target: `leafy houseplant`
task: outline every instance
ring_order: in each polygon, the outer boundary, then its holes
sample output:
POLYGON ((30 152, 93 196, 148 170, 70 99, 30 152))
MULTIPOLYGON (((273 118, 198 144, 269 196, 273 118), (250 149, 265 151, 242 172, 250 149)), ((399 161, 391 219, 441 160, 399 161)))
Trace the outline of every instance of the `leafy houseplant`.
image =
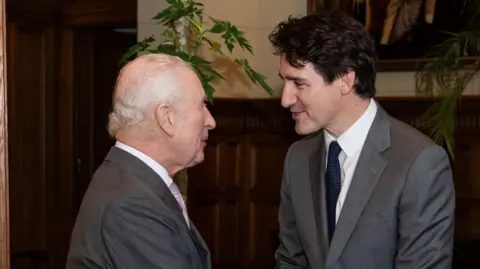
MULTIPOLYGON (((244 36, 244 33, 231 23, 227 21, 220 20, 208 17, 212 24, 209 28, 204 19, 205 17, 203 4, 190 0, 166 0, 169 6, 159 12, 152 19, 166 27, 162 34, 164 41, 157 45, 153 45, 156 41, 153 35, 148 37, 131 47, 122 59, 122 63, 126 62, 134 57, 139 53, 163 53, 177 56, 190 63, 197 73, 202 82, 209 101, 213 104, 213 96, 215 89, 210 83, 216 79, 226 80, 212 65, 212 62, 205 59, 198 55, 201 47, 205 45, 212 51, 223 57, 226 56, 221 44, 213 40, 211 36, 218 35, 222 39, 224 44, 231 55, 237 45, 243 50, 247 51, 253 55, 252 47, 244 36)), ((243 58, 236 58, 232 60, 238 67, 242 69, 249 79, 256 85, 258 85, 271 95, 273 92, 272 88, 265 82, 265 76, 255 71, 250 65, 247 59, 243 58)))
MULTIPOLYGON (((124 63, 134 58, 137 54, 144 53, 162 53, 177 56, 190 64, 196 72, 202 83, 206 93, 209 102, 213 104, 213 97, 215 90, 212 84, 216 79, 226 80, 224 76, 214 68, 212 61, 209 61, 199 55, 200 50, 204 45, 217 55, 221 57, 227 57, 221 43, 217 42, 213 39, 215 35, 221 39, 231 55, 236 46, 237 46, 253 55, 252 48, 248 41, 240 30, 230 22, 213 18, 208 15, 209 23, 205 21, 204 9, 203 4, 192 0, 166 0, 168 7, 158 12, 153 18, 153 20, 164 26, 163 39, 159 44, 155 44, 157 40, 152 36, 147 37, 133 46, 123 55, 121 63, 124 63)), ((264 89, 270 96, 273 92, 272 88, 266 83, 265 76, 257 72, 252 68, 247 59, 243 58, 230 59, 238 68, 242 69, 246 76, 256 85, 264 89)), ((176 181, 183 195, 185 196, 187 185, 187 175, 185 169, 176 175, 174 180, 176 181)))
MULTIPOLYGON (((475 77, 480 72, 480 0, 463 0, 462 16, 468 20, 466 27, 457 32, 446 32, 449 36, 446 40, 433 47, 427 54, 427 58, 433 59, 425 64, 416 72, 416 90, 418 94, 423 95, 441 97, 431 106, 430 106, 422 117, 422 121, 432 137, 437 143, 445 145, 447 148, 451 157, 454 158, 454 147, 455 117, 458 105, 467 86, 475 77)), ((401 0, 406 2, 409 0, 401 0)))
MULTIPOLYGON (((418 61, 415 75, 416 91, 417 95, 439 97, 420 118, 421 124, 436 143, 446 146, 450 156, 454 159, 454 146, 455 118, 460 101, 468 85, 480 71, 480 0, 466 0, 462 1, 450 0, 442 3, 461 5, 461 18, 468 23, 459 31, 451 32, 441 28, 441 32, 448 35, 446 39, 429 49, 425 56, 427 61, 418 61)), ((404 6, 420 4, 426 4, 426 1, 399 0, 391 0, 388 12, 396 12, 404 6)), ((320 0, 311 0, 317 10, 326 10, 336 1, 320 0)), ((360 4, 368 4, 374 1, 352 0, 353 9, 360 4)), ((457 22, 452 21, 452 25, 457 22)))

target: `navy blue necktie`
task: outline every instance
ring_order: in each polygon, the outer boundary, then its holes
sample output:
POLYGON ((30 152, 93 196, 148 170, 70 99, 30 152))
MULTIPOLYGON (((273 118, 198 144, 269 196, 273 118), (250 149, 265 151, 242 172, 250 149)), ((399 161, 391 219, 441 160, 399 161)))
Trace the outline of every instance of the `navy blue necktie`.
POLYGON ((328 226, 329 240, 331 241, 335 229, 336 223, 336 206, 338 198, 341 188, 341 171, 339 159, 339 155, 342 150, 339 145, 337 141, 332 141, 329 146, 327 162, 326 177, 326 192, 327 214, 328 226))

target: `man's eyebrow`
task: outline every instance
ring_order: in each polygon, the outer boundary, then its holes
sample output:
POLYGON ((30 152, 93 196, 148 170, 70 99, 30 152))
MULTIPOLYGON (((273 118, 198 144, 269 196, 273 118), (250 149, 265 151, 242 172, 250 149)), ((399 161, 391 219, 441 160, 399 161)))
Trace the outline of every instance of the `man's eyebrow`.
POLYGON ((288 75, 284 77, 279 73, 280 74, 278 74, 281 79, 293 81, 298 82, 303 82, 307 81, 307 79, 300 77, 296 76, 292 76, 288 75))

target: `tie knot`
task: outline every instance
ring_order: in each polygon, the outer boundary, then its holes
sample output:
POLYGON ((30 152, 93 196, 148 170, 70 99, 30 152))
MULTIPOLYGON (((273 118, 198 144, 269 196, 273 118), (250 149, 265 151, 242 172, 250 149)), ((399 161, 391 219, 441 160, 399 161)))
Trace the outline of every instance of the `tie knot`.
POLYGON ((337 141, 332 141, 329 146, 329 154, 327 154, 331 157, 338 158, 339 155, 342 150, 337 141))
POLYGON ((176 195, 180 194, 180 191, 177 185, 173 182, 172 182, 169 187, 169 188, 172 193, 172 194, 176 195))

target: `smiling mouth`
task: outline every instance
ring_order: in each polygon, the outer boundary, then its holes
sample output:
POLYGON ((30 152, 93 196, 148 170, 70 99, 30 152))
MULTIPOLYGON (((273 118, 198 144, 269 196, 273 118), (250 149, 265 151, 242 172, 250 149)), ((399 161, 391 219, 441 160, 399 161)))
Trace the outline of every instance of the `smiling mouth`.
POLYGON ((292 118, 294 118, 294 119, 299 116, 303 113, 305 112, 292 112, 292 118))

